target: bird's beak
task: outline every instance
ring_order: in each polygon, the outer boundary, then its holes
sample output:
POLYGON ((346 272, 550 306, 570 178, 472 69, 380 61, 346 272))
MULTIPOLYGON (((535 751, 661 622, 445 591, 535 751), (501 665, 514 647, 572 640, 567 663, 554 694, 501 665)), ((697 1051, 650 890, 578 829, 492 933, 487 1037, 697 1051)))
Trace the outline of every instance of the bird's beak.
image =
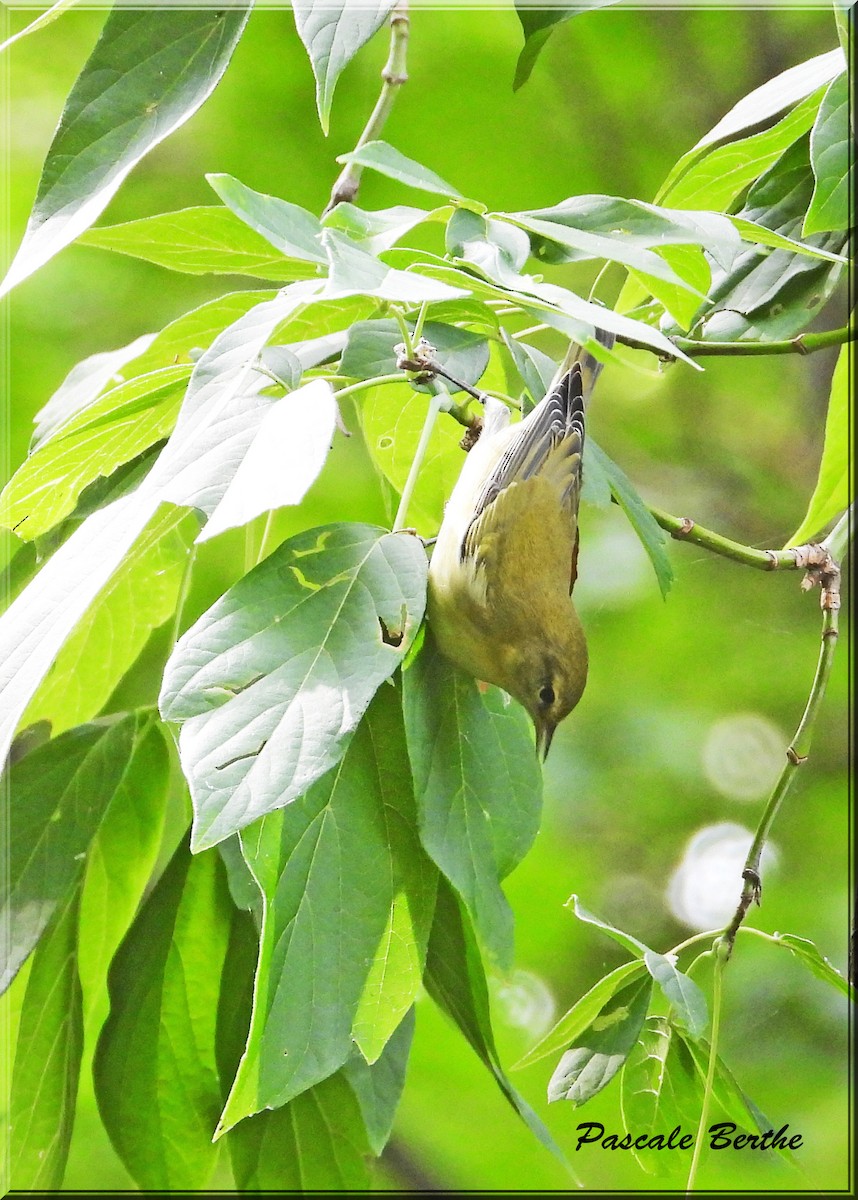
POLYGON ((557 726, 548 721, 535 721, 536 737, 536 747, 537 757, 544 762, 547 757, 556 727, 557 726))

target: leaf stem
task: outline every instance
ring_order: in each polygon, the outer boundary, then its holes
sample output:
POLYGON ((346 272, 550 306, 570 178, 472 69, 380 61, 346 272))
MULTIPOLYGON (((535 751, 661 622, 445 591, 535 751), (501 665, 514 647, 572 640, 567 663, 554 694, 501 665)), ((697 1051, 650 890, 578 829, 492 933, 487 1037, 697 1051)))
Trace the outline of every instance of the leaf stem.
POLYGON ((418 444, 402 494, 393 525, 394 532, 404 528, 405 519, 411 499, 425 456, 431 434, 439 412, 451 403, 450 397, 443 383, 435 382, 436 392, 429 397, 429 406, 418 444))
POLYGON ((709 1058, 703 1098, 692 1160, 686 1185, 686 1192, 691 1193, 694 1189, 698 1169, 702 1154, 703 1141, 708 1125, 718 1053, 722 996, 722 981, 725 959, 722 954, 716 951, 714 955, 713 989, 712 996, 712 1023, 709 1058))
MULTIPOLYGON (((355 147, 356 151, 380 135, 392 108, 400 87, 407 81, 406 61, 409 31, 408 9, 406 0, 400 0, 392 10, 390 20, 391 36, 389 57, 381 73, 382 89, 372 113, 355 147)), ((335 182, 325 213, 330 212, 339 202, 350 202, 354 200, 358 191, 363 167, 357 164, 347 163, 335 182)))
POLYGON ((408 377, 400 371, 400 373, 371 377, 339 389, 334 393, 335 399, 339 400, 343 397, 373 387, 396 383, 409 383, 408 377))

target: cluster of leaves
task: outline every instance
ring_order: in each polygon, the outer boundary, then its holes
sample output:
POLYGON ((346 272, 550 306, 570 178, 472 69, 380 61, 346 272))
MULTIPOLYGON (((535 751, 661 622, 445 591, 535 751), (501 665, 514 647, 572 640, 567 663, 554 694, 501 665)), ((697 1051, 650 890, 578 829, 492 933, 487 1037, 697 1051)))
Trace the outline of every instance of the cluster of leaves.
MULTIPOLYGON (((0 624, 3 747, 12 745, 9 913, 14 931, 3 984, 15 979, 20 1010, 12 1105, 14 1187, 55 1188, 62 1181, 84 1045, 98 1038, 93 1074, 104 1123, 128 1170, 144 1189, 205 1188, 224 1137, 239 1188, 355 1187, 365 1181, 365 1157, 384 1148, 404 1079, 415 1001, 422 987, 454 1021, 520 1114, 547 1145, 550 1137, 504 1075, 492 1037, 483 956, 503 971, 512 961, 512 916, 500 884, 527 852, 539 824, 540 780, 525 714, 494 688, 484 694, 440 659, 423 629, 427 556, 421 539, 353 519, 297 533, 251 566, 169 650, 159 693, 130 713, 111 698, 157 628, 179 624, 195 545, 304 498, 337 435, 339 397, 354 393, 361 434, 392 496, 405 490, 427 417, 427 384, 398 368, 395 346, 425 336, 454 380, 505 396, 524 410, 540 399, 557 363, 522 334, 534 323, 605 355, 594 330, 691 363, 672 337, 743 340, 791 336, 803 329, 842 277, 847 230, 841 137, 846 101, 842 51, 814 60, 749 97, 677 164, 655 204, 600 195, 570 198, 548 209, 495 214, 377 138, 342 159, 440 199, 436 206, 368 210, 343 202, 322 217, 221 174, 208 179, 221 203, 90 230, 134 163, 198 109, 224 72, 249 14, 238 4, 215 11, 114 10, 68 99, 21 248, 3 285, 7 290, 73 240, 187 272, 250 276, 279 286, 224 294, 130 345, 80 362, 38 415, 31 452, 0 497, 0 523, 24 542, 13 575, 18 594, 0 624), (167 727, 178 728, 179 757, 193 812, 191 830, 159 872, 172 749, 167 727), (615 310, 548 278, 557 264, 598 261, 625 279, 615 310), (424 236, 434 251, 406 244, 418 225, 424 236), (762 132, 736 136, 788 111, 762 132)), ((611 1079, 636 1045, 641 1061, 626 1068, 632 1107, 667 1063, 697 1090, 706 1005, 670 960, 612 930, 637 958, 595 986, 530 1057, 565 1049, 549 1093, 582 1102, 611 1079), (647 1018, 654 980, 677 1019, 647 1018)), ((298 29, 311 54, 324 122, 339 71, 389 14, 344 7, 336 16, 295 0, 298 29)), ((585 502, 621 504, 650 554, 663 593, 671 581, 663 535, 620 467, 588 440, 585 502)), ((462 457, 453 420, 437 426, 407 511, 421 533, 434 534, 462 457)), ((842 502, 838 479, 807 516, 817 529, 842 502)), ((721 1071, 730 1112, 740 1095, 721 1071)))

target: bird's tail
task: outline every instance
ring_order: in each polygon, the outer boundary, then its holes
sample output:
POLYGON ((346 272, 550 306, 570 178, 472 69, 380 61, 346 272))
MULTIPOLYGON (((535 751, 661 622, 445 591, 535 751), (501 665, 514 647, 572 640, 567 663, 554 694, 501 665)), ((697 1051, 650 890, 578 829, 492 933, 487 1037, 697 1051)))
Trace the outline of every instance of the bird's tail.
MULTIPOLYGON (((603 365, 596 357, 582 346, 573 342, 570 346, 565 357, 552 382, 549 392, 553 391, 576 363, 580 363, 582 373, 583 393, 585 401, 589 398, 593 387, 603 365)), ((596 327, 595 332, 596 338, 601 345, 610 350, 614 345, 615 337, 613 333, 596 327)))

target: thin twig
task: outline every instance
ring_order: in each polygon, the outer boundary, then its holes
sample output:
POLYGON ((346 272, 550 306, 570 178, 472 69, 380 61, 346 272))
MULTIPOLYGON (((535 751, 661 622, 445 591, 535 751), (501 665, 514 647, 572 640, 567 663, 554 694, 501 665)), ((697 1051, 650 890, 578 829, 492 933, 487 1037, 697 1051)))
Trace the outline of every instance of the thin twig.
POLYGON ((693 1190, 702 1154, 704 1137, 708 1124, 711 1100, 714 1088, 714 1080, 717 1063, 720 1026, 723 970, 726 959, 716 949, 714 960, 712 1008, 712 1023, 707 1074, 705 1082, 703 1100, 689 1173, 686 1185, 686 1193, 690 1194, 693 1190))
MULTIPOLYGON (((378 101, 355 147, 355 151, 379 137, 389 115, 401 85, 407 81, 406 60, 409 30, 409 21, 406 0, 402 0, 393 9, 390 17, 391 39, 388 59, 381 73, 382 87, 378 101)), ((347 163, 335 182, 325 213, 330 212, 339 202, 352 202, 357 194, 363 169, 359 164, 347 163)))
POLYGON ((731 954, 736 935, 752 904, 759 904, 762 891, 760 864, 763 847, 782 803, 792 784, 799 769, 808 759, 813 731, 829 678, 838 634, 838 605, 829 601, 823 610, 821 646, 815 675, 806 706, 795 735, 786 752, 786 762, 764 810, 742 872, 743 887, 739 903, 733 918, 723 936, 727 955, 731 954))

